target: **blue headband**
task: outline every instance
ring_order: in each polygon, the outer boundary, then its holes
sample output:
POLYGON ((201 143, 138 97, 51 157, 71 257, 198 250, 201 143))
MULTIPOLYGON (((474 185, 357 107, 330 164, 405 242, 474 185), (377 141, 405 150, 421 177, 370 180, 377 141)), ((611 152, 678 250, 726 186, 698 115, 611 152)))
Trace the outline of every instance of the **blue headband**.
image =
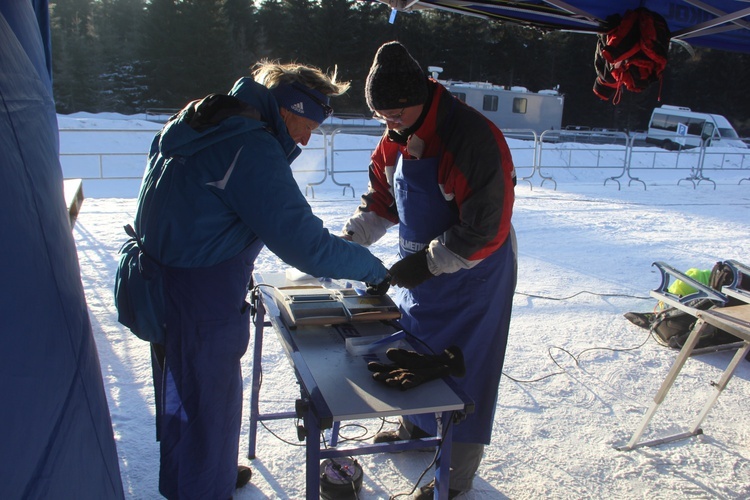
POLYGON ((285 108, 297 115, 310 119, 320 124, 333 113, 333 109, 328 105, 329 97, 316 90, 297 83, 290 84, 282 84, 270 90, 280 106, 285 108))

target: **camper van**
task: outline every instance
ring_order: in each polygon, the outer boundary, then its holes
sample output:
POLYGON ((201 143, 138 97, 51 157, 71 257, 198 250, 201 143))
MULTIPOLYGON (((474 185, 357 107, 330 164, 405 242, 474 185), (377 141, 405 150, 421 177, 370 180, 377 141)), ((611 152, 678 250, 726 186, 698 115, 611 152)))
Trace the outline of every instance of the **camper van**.
POLYGON ((689 108, 667 105, 663 105, 653 110, 648 129, 646 141, 669 150, 698 147, 703 143, 707 146, 726 146, 742 148, 747 148, 746 144, 742 141, 728 120, 723 115, 694 112, 689 108))
POLYGON ((551 129, 559 130, 561 126, 564 102, 564 96, 560 94, 558 90, 541 90, 537 92, 531 92, 526 87, 515 86, 508 88, 485 82, 470 82, 438 80, 438 76, 442 68, 435 66, 429 66, 428 70, 448 91, 459 99, 480 112, 502 130, 515 129, 530 129, 539 134, 546 130, 551 129))

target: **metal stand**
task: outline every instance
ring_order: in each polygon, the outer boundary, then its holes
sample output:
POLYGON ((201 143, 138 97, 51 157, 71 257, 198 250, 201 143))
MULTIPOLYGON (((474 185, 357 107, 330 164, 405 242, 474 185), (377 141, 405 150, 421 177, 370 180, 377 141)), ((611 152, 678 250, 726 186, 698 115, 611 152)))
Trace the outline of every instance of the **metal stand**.
POLYGON ((653 402, 644 416, 638 428, 626 446, 617 449, 627 451, 640 447, 658 445, 694 436, 703 433, 700 426, 733 375, 740 362, 750 351, 750 305, 744 305, 722 308, 718 310, 697 311, 698 320, 668 374, 654 398, 653 402), (737 352, 725 370, 719 382, 713 384, 713 390, 701 411, 687 432, 681 433, 650 441, 638 442, 646 428, 672 386, 676 378, 698 341, 702 330, 708 324, 725 330, 743 339, 743 345, 737 352))
MULTIPOLYGON (((325 376, 314 366, 319 359, 303 346, 304 340, 294 336, 307 327, 299 327, 293 335, 280 320, 278 311, 272 312, 269 323, 264 320, 266 313, 265 300, 274 301, 270 295, 255 291, 252 301, 254 311, 254 341, 248 458, 256 458, 256 438, 258 421, 291 418, 302 418, 305 427, 300 430, 300 439, 306 439, 306 499, 318 499, 320 494, 320 463, 323 459, 419 449, 434 447, 440 450, 435 471, 435 498, 447 500, 449 491, 451 442, 453 425, 449 425, 457 412, 473 411, 473 402, 451 383, 435 381, 438 385, 431 391, 417 393, 407 398, 400 392, 363 383, 345 399, 348 407, 355 407, 357 395, 369 399, 374 398, 388 406, 388 410, 372 408, 366 413, 358 412, 358 418, 373 418, 398 414, 434 414, 438 422, 436 436, 421 439, 363 445, 348 449, 337 448, 339 421, 350 419, 338 404, 330 405, 331 397, 327 390, 325 376), (296 401, 295 411, 261 414, 259 408, 263 336, 265 326, 272 326, 286 350, 301 389, 301 398, 296 401), (330 428, 332 432, 329 447, 321 447, 321 431, 330 428), (382 394, 363 395, 368 389, 382 394)), ((348 356, 340 338, 341 348, 329 346, 327 363, 335 363, 334 359, 343 360, 348 356)), ((348 375, 349 383, 356 384, 357 371, 348 375)), ((324 338, 316 338, 316 349, 326 342, 324 338)), ((302 335, 302 339, 316 334, 306 330, 302 335)), ((254 276, 256 284, 264 281, 258 276, 254 276)), ((365 378, 369 382, 372 378, 366 373, 365 378)), ((328 326, 311 328, 332 328, 328 326)))

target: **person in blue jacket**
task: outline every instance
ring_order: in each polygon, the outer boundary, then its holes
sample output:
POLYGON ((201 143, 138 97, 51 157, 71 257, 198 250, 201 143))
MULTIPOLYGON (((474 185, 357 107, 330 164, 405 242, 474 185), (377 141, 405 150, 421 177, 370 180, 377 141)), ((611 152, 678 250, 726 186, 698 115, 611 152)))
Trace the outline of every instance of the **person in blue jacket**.
MULTIPOLYGON (((391 226, 399 226, 399 259, 389 270, 391 285, 398 286, 395 299, 402 313, 401 327, 438 354, 455 345, 463 354, 466 374, 455 381, 475 403, 475 411, 453 429, 449 497, 471 489, 485 446, 489 445, 507 341, 517 274, 515 233, 511 222, 516 178, 510 151, 501 131, 479 112, 452 96, 441 83, 428 77, 403 45, 394 41, 382 45, 377 51, 366 81, 365 95, 374 117, 388 126, 371 156, 368 191, 362 196, 362 204, 344 226, 343 236, 366 246, 381 238, 391 226)), ((399 429, 377 434, 376 443, 436 434, 436 422, 432 415, 405 416, 399 429)), ((434 485, 423 486, 415 498, 425 499, 434 497, 434 485)))
POLYGON ((228 499, 251 478, 250 468, 238 465, 242 399, 241 359, 249 343, 249 308, 246 302, 254 261, 264 245, 287 263, 311 275, 358 280, 373 284, 382 283, 388 273, 381 262, 362 246, 331 234, 314 214, 295 181, 290 166, 317 127, 332 113, 328 97, 346 92, 350 84, 310 66, 263 61, 257 64, 252 78, 240 78, 228 94, 214 94, 192 102, 174 116, 154 138, 140 191, 134 225, 130 232, 138 246, 137 266, 151 286, 127 292, 136 305, 134 313, 156 318, 151 328, 159 331, 154 347, 158 437, 160 444, 159 492, 169 499, 228 499))

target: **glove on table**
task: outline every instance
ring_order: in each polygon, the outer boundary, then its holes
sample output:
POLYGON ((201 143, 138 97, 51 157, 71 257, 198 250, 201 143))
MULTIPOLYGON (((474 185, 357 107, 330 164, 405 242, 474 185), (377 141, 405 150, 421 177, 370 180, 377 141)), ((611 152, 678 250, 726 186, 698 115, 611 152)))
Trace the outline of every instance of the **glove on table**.
POLYGON ((398 387, 402 390, 410 389, 428 381, 448 375, 460 377, 465 376, 465 366, 462 351, 456 346, 451 346, 440 355, 428 355, 397 348, 387 349, 386 356, 394 363, 388 364, 376 362, 368 362, 368 369, 373 372, 373 378, 392 387, 398 387))
POLYGON ((435 276, 429 271, 427 259, 427 252, 425 247, 425 249, 405 257, 393 265, 389 271, 391 278, 391 284, 399 287, 410 289, 414 288, 428 279, 435 276))

